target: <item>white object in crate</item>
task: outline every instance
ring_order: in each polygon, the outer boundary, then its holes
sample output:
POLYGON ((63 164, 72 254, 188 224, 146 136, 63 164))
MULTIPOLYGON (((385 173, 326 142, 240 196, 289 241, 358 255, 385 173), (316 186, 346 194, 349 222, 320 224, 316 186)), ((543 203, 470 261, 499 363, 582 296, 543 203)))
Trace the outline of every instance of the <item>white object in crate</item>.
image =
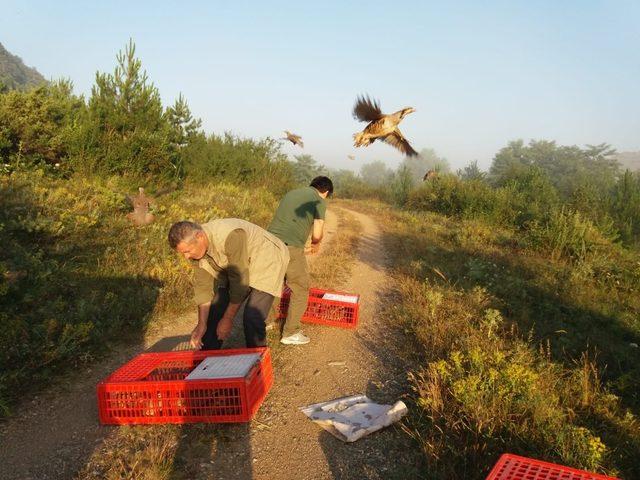
POLYGON ((358 303, 358 297, 354 295, 347 295, 332 293, 324 293, 322 298, 325 300, 336 301, 355 304, 358 303))
POLYGON ((245 354, 207 357, 203 360, 198 365, 185 379, 187 380, 220 379, 245 377, 254 365, 260 361, 261 353, 245 354))

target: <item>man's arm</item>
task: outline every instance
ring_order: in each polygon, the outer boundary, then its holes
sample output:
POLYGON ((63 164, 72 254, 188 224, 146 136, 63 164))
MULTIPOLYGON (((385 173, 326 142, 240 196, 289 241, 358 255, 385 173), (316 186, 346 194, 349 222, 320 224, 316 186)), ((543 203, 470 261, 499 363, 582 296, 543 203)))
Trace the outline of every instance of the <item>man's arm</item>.
POLYGON ((192 332, 191 336, 190 343, 193 348, 198 349, 202 348, 203 344, 202 339, 207 329, 207 324, 209 312, 210 310, 211 302, 198 305, 198 321, 196 326, 192 332))
POLYGON ((312 244, 316 244, 320 243, 323 237, 323 233, 324 221, 323 219, 315 219, 313 223, 312 236, 312 244))
POLYGON ((324 220, 320 219, 315 219, 313 225, 311 237, 311 245, 305 251, 306 254, 316 254, 319 250, 321 241, 323 237, 324 220))
POLYGON ((241 229, 236 229, 229 234, 225 242, 225 252, 228 261, 227 274, 229 281, 229 290, 230 302, 217 327, 217 335, 220 340, 225 340, 231 333, 233 319, 235 316, 242 302, 249 293, 249 267, 246 232, 241 229))
POLYGON ((215 279, 210 273, 201 268, 196 267, 194 273, 193 281, 194 289, 194 302, 198 307, 198 319, 196 327, 192 331, 190 342, 193 348, 198 349, 202 348, 202 340, 207 328, 207 321, 213 295, 213 291, 215 279))

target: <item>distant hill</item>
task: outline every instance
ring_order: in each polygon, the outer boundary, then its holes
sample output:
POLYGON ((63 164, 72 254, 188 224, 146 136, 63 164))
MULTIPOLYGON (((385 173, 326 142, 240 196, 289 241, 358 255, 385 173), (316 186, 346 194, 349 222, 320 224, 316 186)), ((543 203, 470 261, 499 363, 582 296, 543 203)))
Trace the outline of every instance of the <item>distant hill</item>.
POLYGON ((5 49, 0 42, 0 83, 10 88, 23 88, 37 85, 46 82, 45 78, 34 68, 29 67, 25 65, 20 57, 13 55, 5 49))
POLYGON ((623 169, 628 169, 632 171, 640 171, 640 151, 636 152, 622 152, 615 155, 615 157, 622 166, 623 169))

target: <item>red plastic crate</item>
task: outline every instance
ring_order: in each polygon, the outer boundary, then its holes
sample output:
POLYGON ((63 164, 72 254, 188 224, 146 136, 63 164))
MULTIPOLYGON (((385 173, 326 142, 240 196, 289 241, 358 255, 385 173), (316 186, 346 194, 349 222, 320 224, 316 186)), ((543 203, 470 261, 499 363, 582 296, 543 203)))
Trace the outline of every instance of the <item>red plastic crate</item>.
POLYGON ((101 423, 118 425, 125 424, 188 423, 200 422, 215 423, 248 422, 255 414, 273 384, 270 350, 266 347, 258 348, 198 351, 183 351, 139 354, 97 385, 99 415, 101 423), (251 353, 261 353, 261 359, 245 377, 223 379, 185 380, 186 376, 206 357, 251 353))
MULTIPOLYGON (((307 308, 302 318, 302 322, 334 326, 349 329, 355 329, 358 323, 359 303, 359 295, 355 295, 358 299, 357 303, 352 303, 328 300, 322 298, 325 293, 330 293, 353 296, 350 293, 312 288, 309 291, 307 308)), ((279 307, 278 316, 279 319, 285 319, 287 315, 291 291, 287 286, 283 291, 279 307)))
POLYGON ((613 477, 605 476, 550 463, 510 454, 503 454, 485 480, 620 480, 613 477))

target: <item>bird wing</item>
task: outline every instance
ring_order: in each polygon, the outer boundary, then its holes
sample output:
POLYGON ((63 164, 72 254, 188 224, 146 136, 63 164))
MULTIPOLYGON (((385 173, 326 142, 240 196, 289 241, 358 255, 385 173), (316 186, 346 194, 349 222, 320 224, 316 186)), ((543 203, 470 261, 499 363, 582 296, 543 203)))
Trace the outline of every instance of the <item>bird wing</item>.
POLYGON ((353 117, 358 120, 364 122, 369 122, 377 120, 384 116, 379 105, 378 101, 373 100, 366 96, 359 96, 357 99, 353 109, 353 117))
POLYGON ((383 141, 394 147, 403 153, 408 156, 417 156, 418 154, 411 146, 398 129, 396 129, 390 134, 383 138, 383 141))

